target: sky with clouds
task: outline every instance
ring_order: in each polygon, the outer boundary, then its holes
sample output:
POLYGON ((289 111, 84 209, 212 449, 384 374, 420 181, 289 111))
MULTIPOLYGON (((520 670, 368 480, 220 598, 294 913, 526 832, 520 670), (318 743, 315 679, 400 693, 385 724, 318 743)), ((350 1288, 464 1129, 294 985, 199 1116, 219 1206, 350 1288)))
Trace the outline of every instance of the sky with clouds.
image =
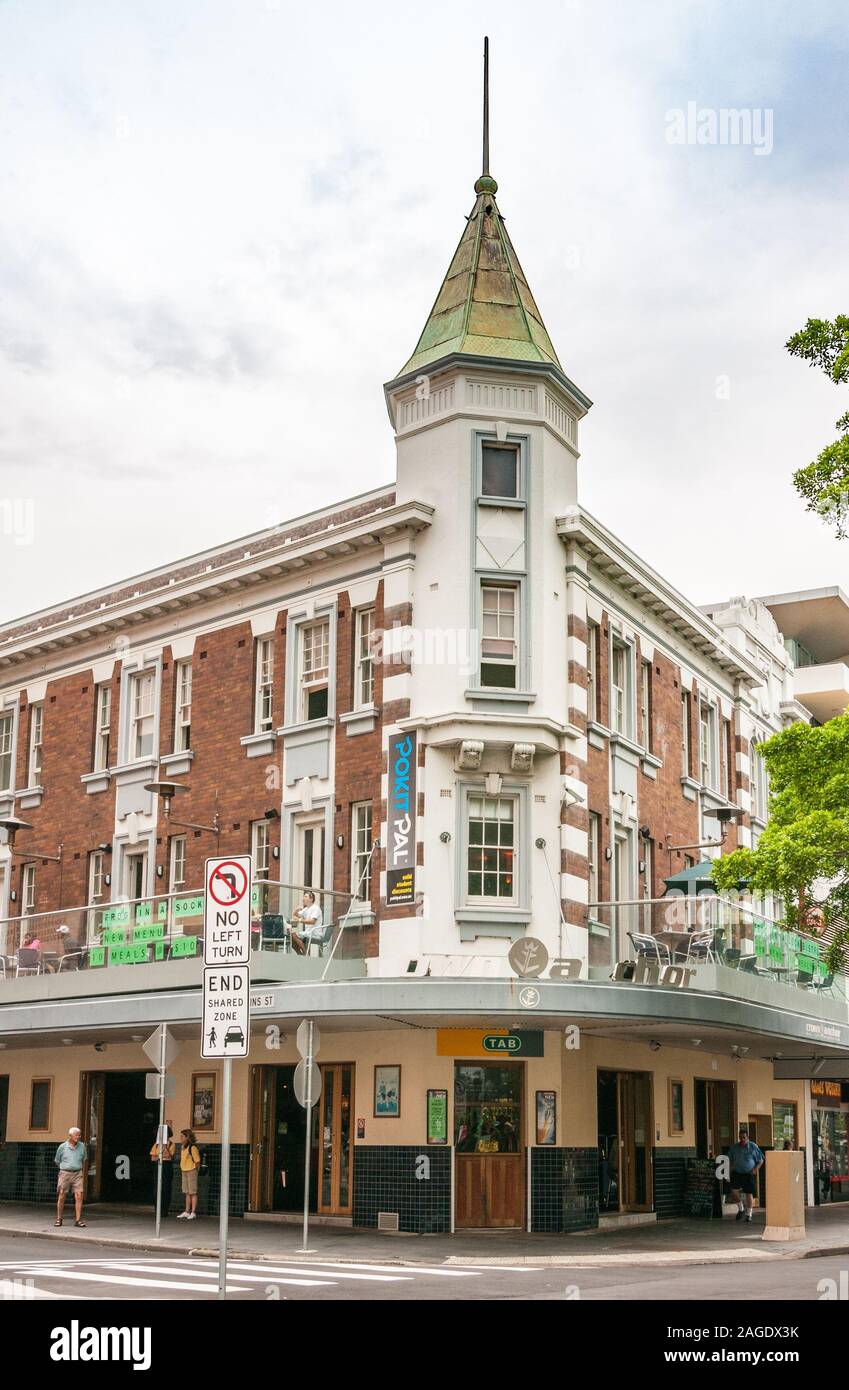
POLYGON ((410 355, 470 210, 480 161, 480 56, 484 31, 491 40, 492 166, 511 236, 566 372, 595 402, 582 431, 582 502, 696 602, 837 583, 848 590, 847 549, 796 497, 789 476, 830 441, 849 402, 840 390, 784 352, 783 343, 808 318, 846 313, 849 34, 841 1, 737 0, 527 0, 523 3, 308 5, 275 0, 0 0, 0 621, 386 483, 393 476, 394 448, 381 389, 410 355), (670 114, 690 104, 771 112, 772 147, 670 144, 670 114))

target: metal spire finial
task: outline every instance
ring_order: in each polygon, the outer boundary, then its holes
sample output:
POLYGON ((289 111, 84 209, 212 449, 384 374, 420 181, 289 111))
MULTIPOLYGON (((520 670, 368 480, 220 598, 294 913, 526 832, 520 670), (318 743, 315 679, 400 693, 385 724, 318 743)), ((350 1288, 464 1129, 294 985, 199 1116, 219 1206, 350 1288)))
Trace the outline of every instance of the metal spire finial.
POLYGON ((490 193, 494 194, 497 190, 497 183, 491 178, 489 170, 489 39, 485 36, 484 41, 483 119, 483 144, 482 173, 475 185, 475 192, 480 193, 490 193))

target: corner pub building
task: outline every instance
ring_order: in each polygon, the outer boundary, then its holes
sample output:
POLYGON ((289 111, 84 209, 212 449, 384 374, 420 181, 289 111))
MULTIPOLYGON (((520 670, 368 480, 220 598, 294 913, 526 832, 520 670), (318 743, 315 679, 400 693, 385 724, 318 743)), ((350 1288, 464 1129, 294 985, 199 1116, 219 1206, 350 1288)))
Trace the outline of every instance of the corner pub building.
POLYGON ((809 1200, 815 1199, 811 1078, 840 1115, 849 1068, 849 1017, 842 979, 828 983, 816 944, 774 925, 774 903, 718 900, 705 877, 704 860, 761 833, 768 797, 754 745, 807 711, 793 698, 793 663, 768 608, 742 599, 701 612, 582 506, 578 482, 579 428, 592 402, 564 371, 513 248, 486 170, 458 246, 412 356, 384 390, 397 445, 397 477, 387 486, 8 624, 0 632, 0 952, 0 1199, 50 1201, 55 1145, 76 1122, 90 1147, 89 1202, 149 1203, 156 1104, 145 1099, 145 1038, 164 1020, 179 1043, 168 1121, 195 1129, 210 1164, 201 1210, 216 1211, 220 1134, 219 1070, 199 1055, 203 859, 214 853, 254 856, 251 1055, 234 1063, 232 1213, 292 1213, 302 1200, 305 1117, 293 1094, 297 1023, 311 1017, 320 1027, 321 1098, 312 1118, 313 1203, 317 1214, 362 1226, 430 1233, 495 1227, 566 1233, 639 1212, 648 1220, 682 1214, 699 1165, 732 1143, 737 1122, 748 1119, 759 1143, 806 1148, 809 1200), (286 925, 306 888, 315 892, 325 930, 305 955, 294 950, 286 925))

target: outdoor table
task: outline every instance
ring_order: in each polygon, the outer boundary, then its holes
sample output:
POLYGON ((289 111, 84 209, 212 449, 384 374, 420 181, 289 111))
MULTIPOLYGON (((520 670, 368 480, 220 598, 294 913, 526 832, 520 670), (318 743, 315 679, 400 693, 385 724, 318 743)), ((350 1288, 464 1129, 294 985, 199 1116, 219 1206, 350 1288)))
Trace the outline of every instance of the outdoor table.
POLYGON ((662 944, 667 946, 674 961, 678 954, 686 958, 688 945, 692 937, 693 933, 685 929, 665 928, 654 933, 654 939, 662 944))

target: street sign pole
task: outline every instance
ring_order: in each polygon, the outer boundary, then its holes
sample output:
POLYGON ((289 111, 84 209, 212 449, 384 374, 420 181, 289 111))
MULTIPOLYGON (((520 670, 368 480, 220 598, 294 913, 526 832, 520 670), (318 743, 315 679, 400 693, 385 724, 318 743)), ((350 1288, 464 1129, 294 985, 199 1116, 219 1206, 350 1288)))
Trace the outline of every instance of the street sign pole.
POLYGON ((226 1299, 227 1264, 227 1250, 229 1219, 230 1159, 231 1084, 232 1080, 232 1057, 225 1057, 223 1065, 223 1104, 220 1189, 218 1299, 226 1299))
POLYGON ((221 1165, 219 1195, 219 1228, 218 1299, 227 1298, 227 1251, 229 1228, 230 1168, 230 1143, 233 1057, 248 1057, 250 1045, 251 892, 253 865, 250 855, 207 859, 205 867, 204 918, 204 952, 201 1057, 222 1060, 223 1086, 221 1136, 221 1165))
POLYGON ((306 1121, 305 1157, 304 1209, 303 1216, 303 1239, 301 1253, 308 1253, 309 1204, 310 1188, 312 1109, 313 1100, 312 1093, 312 1070, 314 1062, 314 1024, 311 1019, 308 1024, 308 1035, 306 1057, 306 1086, 305 1099, 306 1121))
POLYGON ((155 1238, 160 1240, 163 1167, 163 1140, 165 1121, 165 1085, 166 1063, 167 1027, 163 1022, 161 1026, 159 1068, 160 1086, 159 1125, 157 1140, 158 1150, 157 1172, 155 1238))

